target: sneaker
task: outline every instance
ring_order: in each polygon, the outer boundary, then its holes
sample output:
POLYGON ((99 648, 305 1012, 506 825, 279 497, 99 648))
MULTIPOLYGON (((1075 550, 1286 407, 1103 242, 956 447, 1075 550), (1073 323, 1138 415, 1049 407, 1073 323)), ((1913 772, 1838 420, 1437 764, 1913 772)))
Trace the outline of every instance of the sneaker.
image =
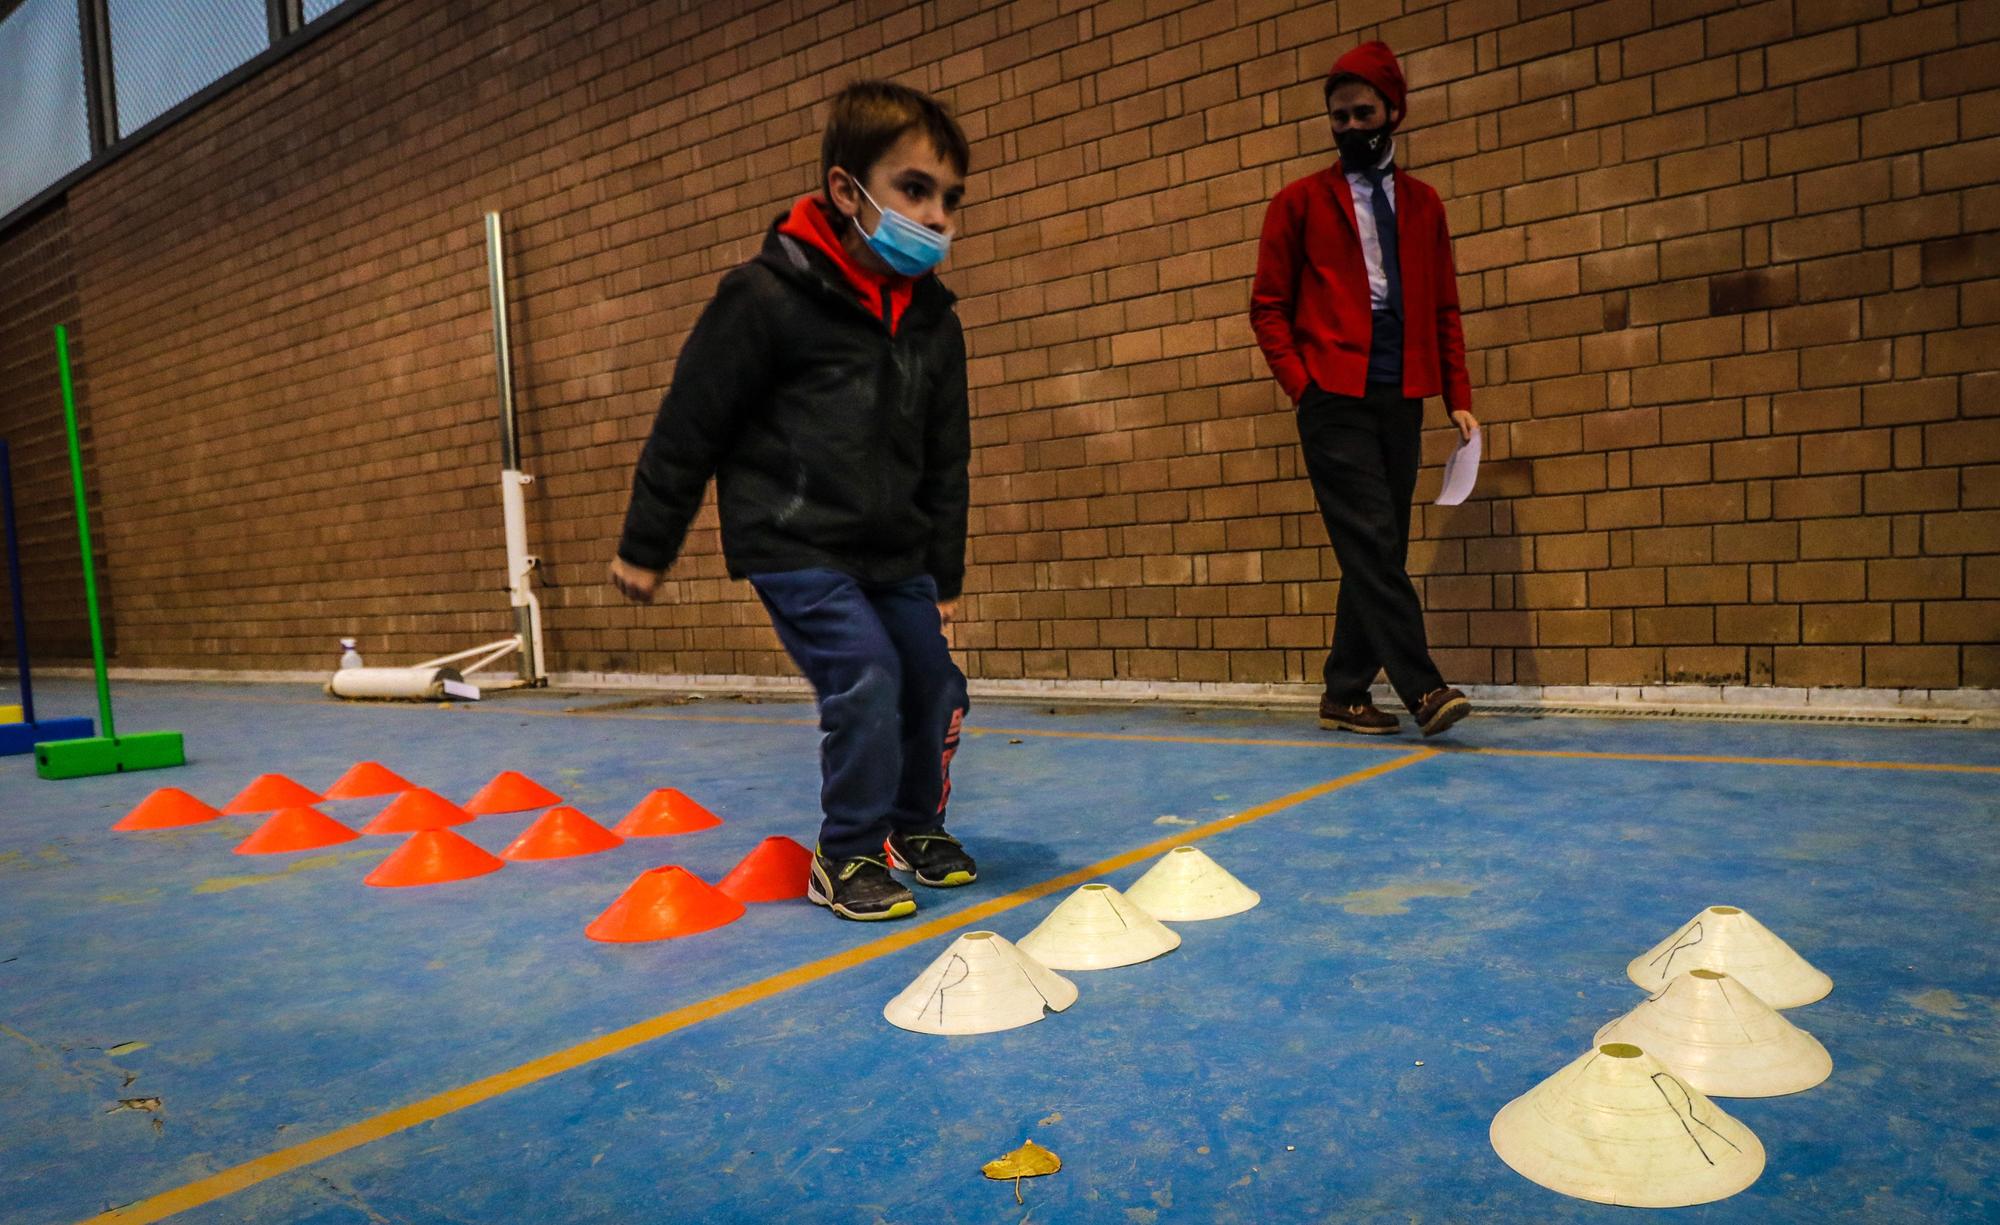
POLYGON ((825 855, 815 851, 807 888, 807 898, 815 904, 830 908, 837 916, 856 921, 875 921, 901 918, 914 914, 917 908, 912 892, 891 876, 886 863, 874 857, 858 856, 837 863, 825 855))
POLYGON ((1423 735, 1427 737, 1443 732, 1471 712, 1471 704, 1462 692, 1450 687, 1442 687, 1424 696, 1413 713, 1423 735))
POLYGON ((953 835, 940 831, 905 835, 892 832, 884 844, 890 866, 898 870, 913 872, 918 882, 930 887, 954 887, 974 883, 977 878, 975 862, 953 835))
POLYGON ((1345 731, 1371 735, 1396 734, 1400 729, 1400 720, 1365 700, 1357 704, 1337 703, 1329 697, 1323 697, 1319 706, 1319 726, 1324 729, 1345 731))

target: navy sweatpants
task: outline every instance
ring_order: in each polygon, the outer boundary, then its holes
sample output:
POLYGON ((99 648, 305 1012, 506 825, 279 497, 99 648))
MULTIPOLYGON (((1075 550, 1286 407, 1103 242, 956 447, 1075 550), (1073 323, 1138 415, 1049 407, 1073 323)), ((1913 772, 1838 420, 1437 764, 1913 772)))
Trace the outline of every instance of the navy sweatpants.
POLYGON ((782 643, 816 692, 820 717, 823 820, 818 847, 832 859, 879 855, 890 830, 908 834, 942 829, 950 790, 949 771, 967 704, 966 679, 951 656, 941 628, 934 581, 928 575, 889 584, 870 584, 826 568, 750 576, 782 643))

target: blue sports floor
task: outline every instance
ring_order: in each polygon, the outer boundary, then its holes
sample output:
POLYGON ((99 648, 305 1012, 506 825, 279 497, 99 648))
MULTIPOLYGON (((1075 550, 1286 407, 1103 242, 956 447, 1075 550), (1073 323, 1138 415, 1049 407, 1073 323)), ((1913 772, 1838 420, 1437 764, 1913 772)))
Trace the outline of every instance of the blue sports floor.
MULTIPOLYGON (((37 780, 29 758, 0 759, 0 1221, 379 1222, 995 1222, 1614 1221, 1646 1214, 1563 1198, 1510 1172, 1486 1141, 1494 1111, 1586 1049, 1597 1026, 1642 1001, 1623 967, 1707 904, 1744 906, 1834 978, 1831 997, 1788 1014, 1832 1051, 1832 1079, 1795 1097, 1719 1102, 1762 1138, 1769 1168, 1738 1197, 1660 1217, 1711 1222, 1961 1222, 2000 1220, 2000 734, 1969 730, 1474 717, 1444 744, 1321 734, 1303 714, 1154 708, 1072 711, 993 703, 974 711, 955 767, 954 825, 982 864, 977 887, 922 895, 915 921, 845 924, 802 902, 754 906, 743 921, 688 939, 619 947, 585 940, 581 929, 642 870, 671 861, 714 882, 766 834, 812 839, 818 786, 811 706, 787 701, 638 706, 606 694, 509 696, 472 708, 346 706, 301 687, 122 686, 120 730, 181 729, 193 760, 185 769, 60 783, 37 780), (276 770, 318 789, 366 758, 461 801, 499 769, 522 769, 609 825, 653 787, 678 786, 726 819, 723 827, 418 890, 363 887, 394 837, 286 856, 233 856, 256 817, 141 835, 107 829, 153 788, 173 784, 220 806, 257 773, 276 770), (1072 976, 1082 994, 1070 1011, 1001 1035, 944 1039, 890 1028, 879 1010, 960 931, 989 928, 1017 940, 1079 882, 1129 883, 1175 840, 1192 840, 1263 895, 1263 905, 1235 918, 1180 926, 1182 947, 1149 964, 1072 976), (981 1178, 980 1165, 1031 1138, 1061 1155, 1062 1172, 1014 1186, 981 1178)), ((461 831, 498 851, 533 815, 484 818, 461 831)), ((44 685, 44 714, 86 713, 85 686, 44 685)), ((381 802, 325 805, 358 826, 381 802)))

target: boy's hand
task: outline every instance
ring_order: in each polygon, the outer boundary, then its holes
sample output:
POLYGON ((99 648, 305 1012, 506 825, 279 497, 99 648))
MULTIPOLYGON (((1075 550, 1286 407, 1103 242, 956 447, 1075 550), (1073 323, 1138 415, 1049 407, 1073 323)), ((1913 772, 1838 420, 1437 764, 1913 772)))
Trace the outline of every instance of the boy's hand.
POLYGON ((941 628, 951 626, 956 614, 957 600, 938 602, 937 606, 940 617, 941 628))
POLYGON ((1479 426, 1474 414, 1467 410, 1457 410, 1450 413, 1450 418, 1461 434, 1463 440, 1469 442, 1479 430, 1479 426))
POLYGON ((656 596, 663 572, 647 570, 615 556, 609 568, 609 578, 614 587, 628 599, 640 604, 651 604, 656 596))

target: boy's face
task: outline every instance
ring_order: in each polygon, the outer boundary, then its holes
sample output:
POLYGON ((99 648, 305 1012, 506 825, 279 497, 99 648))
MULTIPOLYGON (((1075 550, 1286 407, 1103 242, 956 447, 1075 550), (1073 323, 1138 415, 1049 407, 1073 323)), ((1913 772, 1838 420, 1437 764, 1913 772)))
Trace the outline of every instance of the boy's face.
POLYGON ((1381 127, 1388 119, 1387 108, 1381 95, 1371 86, 1359 80, 1350 79, 1339 82, 1327 96, 1327 110, 1335 135, 1350 130, 1371 130, 1381 127))
MULTIPOLYGON (((827 188, 837 210, 859 221, 862 228, 873 234, 881 222, 876 207, 863 196, 861 187, 883 208, 892 210, 941 234, 955 234, 957 212, 964 193, 964 180, 951 161, 941 155, 923 131, 907 131, 868 171, 858 187, 852 173, 839 166, 829 170, 827 188)), ((878 273, 890 271, 863 241, 849 245, 851 252, 878 273)))

